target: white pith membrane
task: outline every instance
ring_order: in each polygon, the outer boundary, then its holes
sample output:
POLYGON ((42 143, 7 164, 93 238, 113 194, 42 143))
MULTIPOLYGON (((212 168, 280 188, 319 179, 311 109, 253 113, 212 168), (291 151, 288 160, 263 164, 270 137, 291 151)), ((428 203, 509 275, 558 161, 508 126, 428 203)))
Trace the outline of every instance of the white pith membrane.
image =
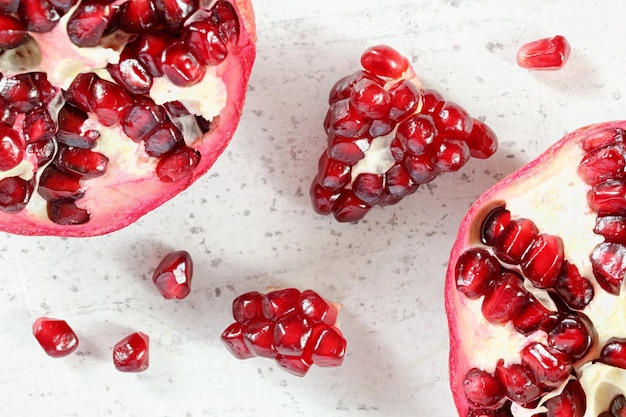
MULTIPOLYGON (((527 218, 533 221, 541 233, 560 236, 564 244, 565 260, 576 265, 581 275, 593 284, 594 298, 581 312, 591 320, 593 327, 593 343, 588 353, 573 364, 574 371, 585 392, 587 405, 584 417, 596 417, 601 413, 609 410, 610 402, 619 394, 626 394, 626 370, 593 361, 599 357, 600 350, 610 338, 626 338, 626 291, 624 282, 619 296, 612 295, 600 287, 594 277, 589 256, 597 244, 605 239, 593 232, 597 214, 588 207, 587 194, 591 187, 578 176, 577 168, 585 152, 576 140, 566 140, 577 133, 579 140, 585 133, 575 132, 565 138, 538 159, 503 182, 503 186, 493 188, 477 201, 467 214, 457 240, 449 268, 453 268, 458 256, 470 247, 482 247, 493 253, 492 249, 480 243, 480 224, 492 209, 504 205, 511 214, 511 219, 527 218)), ((482 296, 472 300, 454 288, 453 269, 448 269, 446 305, 450 315, 452 339, 459 343, 451 349, 451 385, 457 396, 464 396, 461 387, 453 385, 460 383, 469 369, 475 367, 494 373, 498 359, 503 359, 506 364, 521 363, 520 352, 523 346, 537 341, 547 345, 547 334, 540 330, 525 336, 516 331, 511 322, 500 325, 489 323, 481 313, 482 296)), ((535 408, 524 408, 513 401, 510 412, 516 417, 527 417, 546 412, 545 400, 560 393, 567 381, 563 385, 545 396, 535 408)), ((525 285, 550 311, 556 311, 555 305, 545 290, 535 289, 525 279, 525 285)))
MULTIPOLYGON (((56 124, 56 114, 65 102, 60 89, 66 89, 78 73, 95 72, 100 78, 114 82, 106 69, 107 64, 118 62, 121 50, 130 38, 115 31, 100 43, 111 47, 78 47, 71 42, 67 34, 66 25, 74 10, 79 6, 80 2, 67 12, 49 33, 30 33, 31 39, 17 48, 0 53, 0 72, 5 78, 21 73, 40 71, 45 72, 49 81, 60 90, 50 106, 50 112, 56 124)), ((93 114, 89 113, 89 119, 83 126, 83 132, 89 129, 96 129, 101 135, 92 151, 103 153, 109 159, 108 168, 103 176, 79 180, 84 189, 84 196, 75 201, 77 206, 85 209, 90 213, 111 211, 115 208, 125 208, 123 202, 135 198, 119 186, 130 182, 137 183, 147 179, 157 181, 155 169, 159 159, 146 154, 143 142, 139 143, 127 137, 120 124, 110 127, 102 125, 93 114), (98 192, 105 188, 107 192, 98 192)), ((178 87, 164 77, 155 77, 149 95, 158 105, 173 101, 180 101, 191 114, 188 121, 177 117, 175 122, 183 134, 186 144, 194 148, 203 140, 203 134, 197 127, 194 115, 201 116, 209 122, 218 116, 227 103, 227 88, 219 73, 220 66, 207 66, 204 78, 198 83, 188 87, 178 87)), ((37 192, 36 186, 28 204, 19 214, 30 219, 32 224, 38 221, 50 222, 47 212, 47 203, 37 192)), ((36 157, 32 154, 26 153, 22 162, 12 170, 0 172, 0 179, 12 176, 18 176, 27 180, 40 174, 45 166, 36 168, 36 157)), ((17 117, 14 127, 21 133, 22 113, 17 117)), ((214 1, 201 1, 201 7, 210 8, 214 1)), ((118 0, 113 4, 121 4, 127 0, 118 0)), ((146 185, 154 189, 160 185, 146 185)), ((193 15, 187 21, 193 21, 193 15)), ((128 215, 120 212, 120 216, 128 215)))

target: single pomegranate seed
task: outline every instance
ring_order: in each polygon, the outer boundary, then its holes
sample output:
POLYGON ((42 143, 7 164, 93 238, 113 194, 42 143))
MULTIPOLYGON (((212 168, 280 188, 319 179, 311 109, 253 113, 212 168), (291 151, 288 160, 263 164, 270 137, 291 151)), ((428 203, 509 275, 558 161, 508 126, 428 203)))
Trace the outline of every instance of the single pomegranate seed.
POLYGON ((84 190, 77 176, 65 173, 50 165, 44 169, 39 181, 38 192, 45 200, 50 201, 70 199, 75 200, 80 198, 84 195, 84 190))
POLYGON ((525 305, 528 295, 527 290, 523 287, 521 278, 516 273, 506 272, 501 275, 500 279, 496 281, 491 291, 486 294, 483 300, 481 310, 485 318, 491 323, 504 323, 515 318, 525 305))
POLYGON ((44 106, 40 106, 26 113, 22 125, 22 131, 27 142, 46 141, 52 139, 56 132, 57 128, 56 124, 47 108, 44 106))
POLYGON ((121 86, 131 93, 136 94, 148 94, 152 85, 153 80, 145 67, 141 64, 139 60, 133 57, 124 56, 124 52, 120 57, 120 62, 113 64, 108 64, 107 69, 112 78, 121 86))
POLYGON ((92 93, 91 93, 93 85, 99 78, 96 74, 92 72, 80 73, 73 79, 68 89, 64 93, 65 99, 75 107, 86 113, 91 111, 91 101, 92 93))
POLYGON ((500 381, 495 375, 483 370, 476 368, 472 368, 467 373, 463 381, 463 388, 467 399, 474 405, 478 407, 492 407, 498 404, 504 397, 504 387, 500 381))
POLYGON ((617 367, 622 369, 626 369, 626 339, 618 338, 612 338, 603 346, 600 355, 599 354, 600 361, 609 365, 617 367))
POLYGON ((85 209, 78 207, 73 199, 68 200, 57 200, 48 202, 47 210, 48 216, 52 222, 61 225, 73 225, 86 224, 90 219, 90 213, 85 209))
POLYGON ((584 134, 580 142, 580 144, 584 151, 590 152, 602 147, 609 146, 620 143, 623 143, 626 137, 626 134, 622 128, 610 126, 602 129, 593 130, 584 134))
POLYGON ((623 279, 626 273, 626 246, 616 243, 610 243, 606 242, 597 245, 592 252, 590 256, 594 277, 603 289, 609 293, 615 295, 619 295, 623 279))
POLYGON ((98 118, 99 121, 106 126, 113 126, 123 120, 134 104, 132 97, 128 94, 119 86, 107 80, 99 79, 94 81, 91 90, 90 100, 91 108, 98 118))
POLYGON ((575 380, 572 380, 568 382, 559 395, 546 400, 545 405, 547 412, 547 417, 558 417, 562 416, 575 417, 584 417, 586 410, 586 396, 584 391, 579 382, 575 380))
POLYGON ((160 262, 153 273, 152 280, 163 297, 167 299, 183 299, 189 295, 191 282, 193 275, 193 264, 191 256, 187 251, 182 250, 172 252, 166 255, 160 262))
POLYGON ((114 345, 113 352, 113 362, 116 369, 123 372, 144 372, 149 366, 149 336, 141 332, 136 332, 127 336, 114 345))
POLYGON ((510 212, 501 206, 493 209, 486 217, 482 224, 481 231, 481 241, 488 246, 494 246, 497 240, 502 234, 511 221, 511 216, 510 212))
POLYGON ((153 0, 128 0, 127 2, 121 5, 119 13, 119 27, 124 31, 130 33, 139 33, 157 27, 160 23, 156 8, 154 4, 153 0))
POLYGON ((34 190, 33 181, 28 181, 19 177, 6 177, 0 180, 0 211, 7 213, 17 213, 23 210, 29 202, 34 190))
POLYGON ((19 6, 18 10, 21 22, 26 22, 26 30, 33 32, 48 32, 53 29, 59 21, 61 17, 59 13, 48 0, 21 0, 19 6))
POLYGON ((434 118, 435 123, 438 129, 440 134, 446 138, 455 139, 459 139, 465 141, 471 134, 473 127, 473 118, 460 106, 453 102, 445 101, 434 118))
POLYGON ((226 44, 220 36, 217 24, 208 18, 201 20, 192 22, 186 27, 183 36, 183 43, 188 45, 190 52, 204 65, 216 65, 225 60, 228 54, 228 50, 226 44))
POLYGON ((610 406, 610 410, 611 414, 615 417, 622 417, 626 416, 626 397, 622 394, 616 396, 611 402, 610 406))
POLYGON ((342 192, 336 191, 329 190, 320 185, 317 181, 314 181, 310 188, 310 198, 312 202, 314 210, 319 214, 326 215, 332 213, 336 202, 339 198, 342 192))
POLYGON ((0 171, 7 171, 17 166, 22 161, 26 147, 26 145, 24 141, 17 131, 7 126, 0 126, 0 171))
POLYGON ((497 135, 487 124, 477 119, 473 119, 472 125, 472 129, 469 135, 465 140, 469 148, 471 156, 480 159, 486 159, 492 156, 497 151, 498 147, 497 135))
POLYGON ((551 312, 540 302, 534 297, 534 296, 529 295, 526 300, 519 313, 513 318, 512 322, 515 330, 524 335, 528 335, 540 328, 547 319, 549 319, 551 312))
POLYGON ((331 191, 338 190, 349 184, 350 180, 351 167, 347 164, 329 158, 327 152, 324 152, 319 159, 318 171, 321 175, 322 180, 321 180, 320 185, 326 189, 331 191))
POLYGON ((600 182, 593 186, 588 195, 588 202, 591 209, 595 211, 600 215, 626 215, 626 201, 623 197, 626 193, 626 182, 623 180, 617 180, 609 179, 604 181, 600 182))
POLYGON ((36 82, 33 77, 32 73, 23 73, 10 77, 5 77, 0 79, 0 96, 5 102, 10 104, 13 109, 19 113, 26 113, 41 105, 44 98, 36 82))
POLYGON ((400 78, 409 66, 407 59, 394 49, 386 45, 377 45, 369 48, 364 51, 361 57, 361 64, 365 70, 382 77, 396 78, 400 78))
POLYGON ((255 356, 269 358, 276 358, 277 354, 274 344, 274 329, 275 323, 266 319, 260 319, 247 324, 243 331, 244 342, 251 353, 255 356))
POLYGON ((543 391, 538 384, 535 376, 531 369, 526 364, 512 364, 506 365, 501 359, 496 366, 496 375, 505 387, 506 396, 510 399, 520 404, 527 404, 537 399, 542 395, 543 391))
POLYGON ((25 41, 28 33, 24 24, 12 16, 0 13, 0 49, 5 50, 16 48, 25 41))
POLYGON ((425 154, 432 154, 438 149, 442 138, 438 135, 438 131, 431 116, 419 113, 410 116, 398 124, 396 134, 398 139, 404 144, 406 151, 413 155, 417 156, 425 154))
POLYGON ((200 161, 200 153, 194 149, 186 146, 178 146, 172 151, 162 156, 157 164, 156 171, 157 175, 162 182, 172 182, 179 181, 190 176, 200 161))
POLYGON ((560 314, 543 326, 548 335, 547 341, 549 346, 567 354, 567 355, 575 360, 583 357, 589 350, 592 343, 592 339, 590 331, 587 325, 580 316, 572 314, 560 314))
POLYGON ((71 42, 80 47, 97 47, 101 39, 116 16, 118 9, 111 4, 101 3, 91 3, 83 2, 74 11, 69 18, 67 25, 67 33, 71 42))
POLYGON ((297 306, 301 314, 308 319, 314 322, 321 322, 331 326, 335 324, 338 314, 338 310, 335 306, 324 299, 316 292, 312 290, 305 290, 300 294, 297 306))
POLYGON ((416 192, 419 186, 411 177, 408 171, 404 165, 400 163, 397 163, 385 173, 385 188, 383 197, 379 204, 384 205, 388 205, 397 203, 405 197, 416 192))
POLYGON ((163 155, 182 145, 184 142, 182 134, 176 125, 169 119, 165 119, 160 125, 145 138, 145 149, 148 154, 155 157, 158 157, 163 155))
POLYGON ((7 101, 0 97, 0 125, 13 126, 16 120, 17 112, 9 105, 7 101))
POLYGON ((465 141, 453 139, 444 139, 441 143, 432 159, 433 160, 433 164, 439 172, 455 172, 461 169, 470 159, 470 151, 465 141))
POLYGON ((370 206, 355 196, 353 190, 344 190, 335 203, 333 213, 336 220, 340 222, 353 222, 363 218, 371 208, 370 206))
POLYGON ((312 324, 299 311, 293 310, 282 315, 279 319, 275 321, 274 330, 274 346, 278 354, 296 356, 301 356, 312 332, 312 324))
POLYGON ((29 143, 26 148, 27 153, 35 155, 37 160, 37 165, 40 167, 51 161, 56 151, 56 146, 53 140, 41 140, 29 143))
POLYGON ((312 364, 308 362, 301 356, 295 356, 283 355, 279 354, 275 358, 277 365, 286 371, 294 375, 302 377, 307 373, 310 368, 312 364))
POLYGON ((334 84, 330 91, 328 101, 330 105, 340 100, 347 99, 349 98, 355 85, 360 81, 364 79, 370 80, 381 86, 384 86, 385 82, 374 74, 364 71, 357 71, 352 74, 341 78, 334 84))
POLYGON ((217 25, 219 34, 224 43, 236 43, 239 38, 240 30, 239 19, 233 6, 230 2, 223 0, 218 0, 210 10, 210 20, 217 25))
POLYGON ((420 100, 420 92, 416 86, 410 80, 401 80, 390 88, 389 93, 391 96, 391 101, 388 114, 388 119, 395 121, 399 121, 411 114, 416 110, 420 100))
POLYGON ((565 64, 569 57, 571 50, 570 46, 566 38, 559 35, 549 38, 545 38, 537 40, 525 44, 517 51, 517 62, 520 67, 535 70, 554 70, 562 68, 565 64))
POLYGON ((163 51, 174 41, 168 32, 158 30, 140 34, 135 41, 127 44, 126 48, 130 49, 130 56, 136 56, 140 62, 152 77, 157 77, 162 76, 161 67, 161 58, 163 51))
POLYGON ((294 310, 295 310, 301 294, 299 290, 295 288, 287 288, 267 292, 264 297, 261 294, 261 299, 263 316, 268 319, 283 315, 294 310))
POLYGON ((624 153, 624 147, 622 143, 620 146, 615 145, 602 147, 585 153, 578 167, 578 173, 587 184, 594 185, 605 180, 610 179, 623 178, 626 165, 624 153))
POLYGON ((158 105, 151 99, 147 97, 137 97, 136 102, 122 122, 124 133, 134 141, 138 142, 143 141, 163 123, 167 116, 163 107, 158 105))
POLYGON ((329 139, 328 156, 332 159, 343 163, 352 166, 359 162, 365 155, 365 151, 370 147, 370 141, 366 138, 359 138, 355 139, 351 138, 346 138, 330 135, 329 139))
POLYGON ((89 149, 94 147, 98 138, 100 137, 100 133, 96 130, 86 128, 88 117, 87 113, 68 103, 66 103, 61 109, 58 114, 58 130, 56 136, 57 140, 65 145, 89 149))
POLYGON ((355 84, 350 94, 349 100, 350 106, 363 117, 372 119, 384 117, 389 111, 391 104, 391 95, 384 87, 373 81, 368 79, 362 79, 355 84))
POLYGON ((385 184, 385 177, 382 175, 371 173, 360 173, 354 180, 352 184, 352 190, 355 196, 366 204, 372 206, 378 203, 381 199, 383 195, 385 184))
POLYGON ((534 240, 523 255, 521 261, 521 268, 524 275, 535 286, 539 288, 549 288, 553 287, 559 276, 564 259, 564 253, 563 242, 561 238, 557 236, 546 234, 540 234, 534 240))
POLYGON ((553 287, 553 289, 560 297, 563 302, 570 308, 576 310, 580 310, 587 306, 594 296, 593 284, 586 278, 581 275, 578 269, 575 265, 565 261, 558 278, 553 287))
POLYGON ((485 294, 491 290, 494 284, 495 280, 500 278, 501 268, 499 263, 496 258, 487 251, 479 248, 471 248, 464 252, 458 259, 455 267, 456 285, 457 290, 461 292, 470 299, 475 299, 485 294))
POLYGON ((522 361, 532 370, 536 377, 537 383, 551 387, 555 387, 560 385, 568 379, 572 369, 571 360, 566 354, 554 348, 549 347, 539 343, 531 343, 523 348, 521 352, 522 361))
POLYGON ((64 146, 60 145, 54 163, 56 167, 66 172, 86 179, 98 177, 105 173, 109 159, 103 154, 86 149, 73 147, 64 146))
POLYGON ((330 117, 329 122, 330 134, 345 138, 360 138, 369 128, 369 124, 366 119, 357 112, 350 104, 349 98, 335 102, 329 109, 328 113, 330 117))
POLYGON ((188 46, 181 42, 175 42, 166 48, 163 52, 161 59, 160 71, 169 81, 178 86, 187 87, 198 83, 204 78, 206 71, 206 67, 200 63, 196 57, 191 52, 188 46))
POLYGON ((520 264, 522 260, 522 256, 538 236, 539 232, 536 226, 531 220, 522 218, 510 222, 500 235, 494 245, 494 251, 497 257, 504 262, 515 265, 520 264))
POLYGON ((603 236, 606 241, 611 242, 626 244, 626 216, 598 216, 596 219, 596 223, 593 232, 602 236, 603 236))
POLYGON ((175 32, 181 29, 186 20, 198 9, 198 0, 154 0, 156 8, 158 11, 164 24, 171 32, 175 32))
POLYGON ((315 336, 311 339, 315 340, 312 346, 311 359, 314 364, 321 367, 335 367, 340 366, 343 362, 347 345, 346 340, 340 331, 336 327, 326 326, 321 326, 321 331, 319 328, 314 331, 315 336))
POLYGON ((413 181, 418 184, 425 184, 434 180, 439 174, 439 170, 431 160, 429 156, 425 155, 413 156, 415 155, 407 155, 404 161, 404 166, 413 181))
POLYGON ((77 349, 79 342, 78 338, 75 333, 66 321, 44 317, 40 317, 33 322, 32 331, 36 339, 47 354, 52 357, 64 357, 72 353, 77 349))
POLYGON ((221 339, 224 344, 231 353, 234 356, 239 359, 246 359, 254 357, 244 342, 243 333, 243 327, 241 323, 235 322, 230 325, 221 335, 221 339))
POLYGON ((429 89, 422 89, 421 94, 422 104, 421 113, 432 116, 438 115, 442 106, 444 105, 445 101, 442 95, 435 90, 429 89))
POLYGON ((232 313, 234 318, 237 322, 245 325, 255 320, 264 318, 264 312, 263 308, 264 302, 264 295, 256 291, 252 291, 241 295, 234 299, 232 305, 232 313))

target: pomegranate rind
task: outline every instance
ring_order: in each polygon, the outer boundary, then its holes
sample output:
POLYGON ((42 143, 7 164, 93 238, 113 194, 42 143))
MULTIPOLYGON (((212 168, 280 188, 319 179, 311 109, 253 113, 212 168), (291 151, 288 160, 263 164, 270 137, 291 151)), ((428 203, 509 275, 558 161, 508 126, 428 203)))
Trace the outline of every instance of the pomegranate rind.
MULTIPOLYGON (((460 222, 458 233, 450 253, 445 284, 445 306, 449 335, 449 383, 455 405, 460 416, 466 416, 470 407, 463 390, 463 381, 467 372, 474 366, 474 354, 471 345, 482 338, 480 326, 470 322, 475 319, 468 306, 471 301, 456 289, 455 267, 457 260, 466 249, 480 244, 479 237, 480 219, 484 219, 487 214, 496 207, 504 204, 511 195, 523 193, 533 186, 542 187, 532 180, 558 158, 569 159, 569 164, 577 165, 584 153, 580 145, 581 140, 615 128, 626 129, 626 121, 610 121, 580 128, 568 134, 551 146, 538 157, 512 173, 491 187, 472 204, 460 222), (522 185, 529 182, 533 185, 522 185)), ((563 181, 564 185, 563 193, 567 192, 568 181, 563 181)), ((495 347, 493 355, 497 356, 499 347, 495 347)), ((580 216, 587 215, 589 212, 580 212, 580 216)), ((498 357, 493 357, 494 363, 498 357)), ((501 350, 506 349, 500 346, 501 350)))
POLYGON ((27 209, 15 214, 0 212, 0 231, 14 234, 32 236, 52 236, 87 237, 107 234, 128 226, 185 190, 208 171, 225 149, 235 133, 243 112, 248 83, 256 56, 256 27, 253 6, 250 0, 230 0, 239 17, 240 31, 237 44, 230 47, 228 58, 212 69, 225 85, 227 93, 226 102, 217 118, 217 126, 195 141, 191 146, 202 154, 199 164, 190 175, 176 182, 163 182, 157 177, 156 173, 142 176, 134 180, 128 180, 128 176, 121 178, 108 178, 101 187, 93 180, 84 197, 77 204, 88 209, 91 217, 87 223, 68 226, 53 223, 44 215, 45 209, 33 211, 27 209))

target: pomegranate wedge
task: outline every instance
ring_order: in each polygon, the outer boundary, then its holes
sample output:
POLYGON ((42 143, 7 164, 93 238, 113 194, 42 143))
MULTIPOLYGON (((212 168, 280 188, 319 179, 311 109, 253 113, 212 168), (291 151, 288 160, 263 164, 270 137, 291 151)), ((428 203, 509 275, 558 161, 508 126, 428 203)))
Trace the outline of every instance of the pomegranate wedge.
POLYGON ((223 151, 234 134, 241 116, 247 85, 256 52, 254 16, 250 0, 222 0, 207 2, 192 0, 48 1, 21 2, 18 9, 8 8, 0 17, 0 231, 28 235, 93 236, 108 233, 126 226, 167 201, 188 187, 208 170, 223 151))
POLYGON ((622 404, 618 398, 626 391, 626 293, 624 281, 626 274, 626 242, 622 231, 625 227, 626 120, 593 125, 579 129, 561 139, 536 159, 495 185, 475 202, 463 219, 450 257, 445 289, 450 338, 450 385, 460 417, 485 415, 518 416, 544 415, 549 416, 593 417, 609 415, 622 404))

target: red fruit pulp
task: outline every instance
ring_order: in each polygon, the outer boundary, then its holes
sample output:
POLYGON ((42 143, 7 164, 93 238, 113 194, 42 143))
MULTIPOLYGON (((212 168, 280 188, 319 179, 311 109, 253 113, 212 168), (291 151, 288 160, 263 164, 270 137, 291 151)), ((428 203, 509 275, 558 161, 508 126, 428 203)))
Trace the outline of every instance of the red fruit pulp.
POLYGON ((113 349, 113 363, 116 369, 122 372, 144 372, 149 366, 149 336, 141 332, 134 332, 116 343, 113 349))
POLYGON ((187 251, 181 250, 168 253, 160 262, 153 273, 152 279, 162 296, 167 299, 183 299, 189 295, 191 282, 193 275, 193 262, 190 254, 187 251))
POLYGON ((32 328, 33 334, 41 346, 48 355, 52 357, 64 357, 70 354, 76 350, 79 342, 78 337, 66 321, 44 317, 39 317, 33 324, 32 328))
POLYGON ((619 405, 615 395, 626 393, 626 321, 623 314, 626 303, 626 293, 623 289, 626 266, 626 243, 621 238, 625 209, 618 201, 624 197, 621 187, 626 179, 625 165, 626 122, 620 121, 589 126, 570 133, 533 161, 495 185, 475 202, 463 219, 450 258, 445 289, 450 339, 450 384, 459 416, 494 415, 528 416, 533 415, 586 417, 603 415, 619 405), (491 388, 482 392, 472 388, 484 380, 491 388), (609 161, 596 156, 611 154, 609 161), (505 393, 500 399, 496 394, 500 388, 505 393))
POLYGON ((526 43, 518 50, 516 58, 517 62, 520 67, 535 70, 557 70, 561 68, 566 64, 571 52, 571 47, 565 36, 557 35, 553 37, 540 39, 526 43))
POLYGON ((29 235, 90 236, 104 234, 126 226, 180 193, 206 172, 223 151, 234 134, 241 115, 248 81, 255 56, 256 39, 254 16, 250 0, 221 0, 213 2, 144 0, 140 1, 91 2, 83 1, 43 1, 21 2, 23 7, 5 12, 14 26, 23 25, 26 31, 0 29, 0 231, 29 235), (51 176, 46 171, 58 169, 78 182, 81 193, 59 196, 60 190, 41 186, 38 178, 51 176))

